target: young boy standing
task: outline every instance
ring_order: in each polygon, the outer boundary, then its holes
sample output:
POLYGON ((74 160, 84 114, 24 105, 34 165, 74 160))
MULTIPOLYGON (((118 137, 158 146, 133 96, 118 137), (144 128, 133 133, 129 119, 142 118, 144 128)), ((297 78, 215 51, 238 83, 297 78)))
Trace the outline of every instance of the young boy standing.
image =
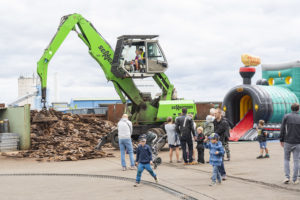
POLYGON ((265 124, 264 120, 259 120, 259 123, 257 128, 256 128, 258 135, 257 139, 258 139, 260 146, 260 155, 256 158, 258 159, 265 158, 269 158, 269 156, 266 141, 267 141, 267 133, 264 128, 264 124, 265 124), (265 156, 263 156, 263 151, 265 151, 265 156))
POLYGON ((157 183, 158 181, 157 176, 153 171, 150 164, 154 164, 152 162, 152 152, 149 146, 149 145, 146 144, 146 138, 141 138, 140 141, 140 143, 136 151, 136 164, 138 167, 136 179, 136 184, 133 186, 137 187, 140 184, 142 172, 143 172, 145 168, 148 172, 149 172, 156 182, 157 183))
POLYGON ((205 137, 203 133, 203 129, 202 127, 198 127, 197 130, 197 145, 198 157, 198 161, 199 165, 200 163, 204 164, 205 163, 204 158, 204 141, 205 137))
POLYGON ((208 138, 206 137, 204 141, 205 143, 205 147, 209 149, 210 149, 210 158, 209 163, 213 166, 212 181, 210 185, 211 186, 215 186, 216 184, 216 182, 217 180, 220 185, 221 183, 221 175, 219 169, 220 165, 221 166, 224 153, 224 150, 222 144, 219 140, 219 135, 216 133, 212 133, 210 137, 208 138), (210 141, 208 144, 208 139, 210 139, 210 141))

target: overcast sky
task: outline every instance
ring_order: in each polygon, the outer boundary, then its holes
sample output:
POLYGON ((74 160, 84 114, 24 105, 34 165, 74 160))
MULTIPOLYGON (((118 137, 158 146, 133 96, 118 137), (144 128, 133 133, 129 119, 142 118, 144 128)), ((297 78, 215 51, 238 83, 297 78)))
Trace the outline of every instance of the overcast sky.
MULTIPOLYGON (((30 75, 36 71, 36 64, 58 28, 61 17, 68 14, 79 13, 93 24, 114 49, 117 36, 125 34, 158 34, 160 42, 169 63, 169 67, 166 73, 178 92, 178 96, 198 101, 215 100, 222 100, 227 91, 232 87, 243 82, 237 70, 242 66, 240 59, 241 54, 248 53, 260 56, 263 63, 280 63, 300 59, 300 14, 299 10, 300 2, 296 0, 277 1, 273 0, 255 0, 249 1, 227 0, 186 0, 182 1, 168 0, 153 0, 149 1, 137 0, 117 0, 71 1, 53 0, 49 1, 19 0, 0 0, 0 93, 0 102, 11 102, 17 98, 17 80, 20 75, 30 75)), ((88 97, 115 98, 117 95, 111 83, 108 83, 100 67, 88 53, 88 49, 73 31, 67 38, 49 64, 48 79, 49 88, 53 90, 54 73, 58 72, 60 101, 68 101, 76 97, 88 97)), ((253 82, 261 77, 261 70, 259 66, 253 82)))

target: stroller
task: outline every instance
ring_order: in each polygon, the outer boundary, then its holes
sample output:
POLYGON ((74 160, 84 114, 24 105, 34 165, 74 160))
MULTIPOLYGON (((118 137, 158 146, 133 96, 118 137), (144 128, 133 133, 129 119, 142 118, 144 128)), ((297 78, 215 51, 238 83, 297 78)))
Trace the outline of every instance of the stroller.
MULTIPOLYGON (((157 134, 154 133, 150 131, 149 131, 145 134, 143 134, 139 137, 143 137, 146 138, 146 144, 150 146, 152 150, 152 161, 154 165, 154 169, 156 169, 158 165, 162 164, 162 160, 158 155, 159 148, 164 144, 167 139, 167 135, 161 136, 163 137, 158 137, 157 134)), ((103 145, 108 141, 109 136, 106 136, 99 140, 99 142, 95 148, 95 150, 100 150, 103 145)), ((137 145, 135 144, 133 144, 134 148, 134 153, 136 153, 137 145)))
MULTIPOLYGON (((167 135, 161 136, 163 137, 158 138, 157 134, 154 133, 150 131, 147 132, 147 133, 140 136, 141 137, 146 138, 146 144, 150 146, 152 150, 152 160, 155 170, 162 162, 161 156, 160 158, 158 155, 158 151, 159 151, 158 147, 160 143, 167 139, 167 135)), ((136 147, 134 150, 134 153, 136 153, 136 147)))

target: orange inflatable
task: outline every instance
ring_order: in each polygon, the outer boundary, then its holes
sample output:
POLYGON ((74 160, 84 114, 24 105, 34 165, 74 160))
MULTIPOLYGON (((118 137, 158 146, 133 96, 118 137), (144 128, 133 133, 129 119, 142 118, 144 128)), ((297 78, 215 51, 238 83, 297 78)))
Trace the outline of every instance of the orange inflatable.
POLYGON ((241 60, 245 66, 256 66, 260 64, 261 63, 261 59, 257 56, 253 56, 248 54, 242 54, 241 59, 241 60))

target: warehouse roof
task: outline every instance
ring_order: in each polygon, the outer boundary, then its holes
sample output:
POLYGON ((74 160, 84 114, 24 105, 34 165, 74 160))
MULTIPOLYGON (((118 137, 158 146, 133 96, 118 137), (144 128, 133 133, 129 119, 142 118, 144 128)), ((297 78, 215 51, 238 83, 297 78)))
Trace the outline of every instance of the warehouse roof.
POLYGON ((118 98, 73 98, 72 101, 100 101, 115 100, 121 100, 118 98))

